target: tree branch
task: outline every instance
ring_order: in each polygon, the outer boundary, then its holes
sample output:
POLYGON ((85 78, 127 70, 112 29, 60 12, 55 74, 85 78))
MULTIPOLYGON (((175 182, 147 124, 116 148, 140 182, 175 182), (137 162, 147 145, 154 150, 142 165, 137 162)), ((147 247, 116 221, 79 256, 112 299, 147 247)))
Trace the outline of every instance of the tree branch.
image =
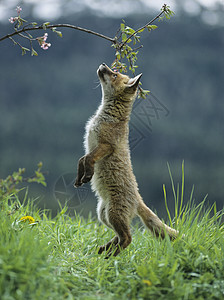
POLYGON ((23 28, 12 33, 6 35, 1 38, 0 37, 0 42, 6 39, 11 37, 22 33, 26 31, 40 30, 43 29, 59 28, 61 27, 66 28, 70 28, 76 30, 82 31, 96 36, 100 37, 109 41, 112 43, 116 43, 116 39, 115 38, 111 38, 107 36, 93 31, 88 29, 83 28, 78 26, 67 24, 56 24, 54 25, 49 25, 43 26, 43 25, 25 28, 23 28))

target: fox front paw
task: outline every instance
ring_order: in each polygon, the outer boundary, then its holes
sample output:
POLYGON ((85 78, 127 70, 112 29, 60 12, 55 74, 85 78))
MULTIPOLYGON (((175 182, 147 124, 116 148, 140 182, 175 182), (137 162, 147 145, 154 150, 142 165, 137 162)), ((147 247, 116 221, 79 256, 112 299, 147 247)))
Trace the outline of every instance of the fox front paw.
POLYGON ((74 187, 79 187, 86 183, 87 183, 92 179, 94 172, 94 170, 91 170, 91 173, 88 169, 88 172, 85 172, 85 173, 81 179, 77 176, 76 181, 75 179, 74 187))
POLYGON ((84 156, 79 159, 78 168, 78 174, 74 184, 74 187, 79 187, 83 185, 81 184, 87 183, 92 179, 94 172, 94 166, 91 162, 88 155, 86 156, 84 156))
POLYGON ((77 178, 74 184, 74 187, 78 188, 78 187, 82 186, 83 183, 77 178))
POLYGON ((86 172, 82 178, 81 181, 81 183, 88 183, 92 178, 94 173, 93 169, 91 172, 86 172))

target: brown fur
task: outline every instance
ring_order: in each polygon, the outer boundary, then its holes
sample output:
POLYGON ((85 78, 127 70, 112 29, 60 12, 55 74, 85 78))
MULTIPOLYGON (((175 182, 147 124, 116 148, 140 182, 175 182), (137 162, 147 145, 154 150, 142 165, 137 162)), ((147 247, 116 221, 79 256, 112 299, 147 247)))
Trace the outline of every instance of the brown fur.
POLYGON ((96 113, 89 121, 86 126, 85 145, 86 155, 79 159, 78 168, 78 173, 75 184, 76 188, 84 183, 91 181, 91 185, 98 198, 98 205, 97 210, 99 220, 115 231, 116 236, 105 245, 101 246, 99 250, 99 255, 104 251, 108 251, 108 257, 112 254, 115 256, 120 253, 120 250, 126 248, 131 242, 130 224, 134 216, 138 215, 146 226, 157 236, 165 237, 165 231, 171 238, 175 238, 178 232, 163 223, 145 204, 139 193, 137 183, 133 173, 130 155, 128 138, 129 132, 129 121, 133 103, 136 97, 137 89, 141 74, 131 79, 127 76, 113 71, 103 63, 98 70, 98 74, 101 83, 103 96, 101 104, 96 113))

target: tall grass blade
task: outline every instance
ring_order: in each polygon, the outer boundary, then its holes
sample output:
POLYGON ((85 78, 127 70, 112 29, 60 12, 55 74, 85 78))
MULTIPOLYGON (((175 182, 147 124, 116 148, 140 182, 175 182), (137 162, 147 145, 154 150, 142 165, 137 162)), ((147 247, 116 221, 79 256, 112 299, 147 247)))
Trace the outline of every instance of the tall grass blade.
POLYGON ((168 206, 167 199, 166 191, 164 183, 163 186, 164 197, 165 201, 165 205, 169 220, 170 224, 172 224, 172 221, 168 206))

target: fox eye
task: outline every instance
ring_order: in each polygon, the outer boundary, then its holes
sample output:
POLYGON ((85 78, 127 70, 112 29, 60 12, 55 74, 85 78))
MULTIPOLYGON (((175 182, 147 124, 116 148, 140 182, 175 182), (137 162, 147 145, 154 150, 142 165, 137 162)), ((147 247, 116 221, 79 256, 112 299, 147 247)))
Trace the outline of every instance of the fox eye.
POLYGON ((113 78, 116 79, 117 78, 117 74, 113 74, 113 78))

